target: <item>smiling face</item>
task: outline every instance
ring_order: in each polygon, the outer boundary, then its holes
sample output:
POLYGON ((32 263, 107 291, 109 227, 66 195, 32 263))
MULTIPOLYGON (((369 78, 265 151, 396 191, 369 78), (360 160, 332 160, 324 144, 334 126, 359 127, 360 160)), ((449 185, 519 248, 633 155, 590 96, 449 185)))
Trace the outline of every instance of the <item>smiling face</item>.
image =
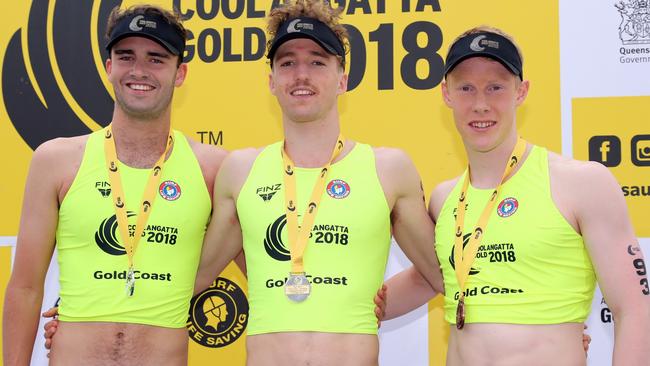
POLYGON ((154 119, 169 111, 169 108, 175 87, 182 85, 186 75, 187 67, 185 63, 177 67, 177 58, 159 44, 147 38, 139 37, 127 37, 116 43, 111 50, 111 58, 106 61, 106 68, 109 80, 113 85, 116 101, 116 106, 128 116, 138 119, 154 119))
POLYGON ((515 141, 517 134, 515 121, 517 108, 525 100, 528 90, 529 81, 522 81, 500 63, 490 58, 482 57, 472 57, 461 62, 449 73, 442 87, 444 101, 452 109, 456 126, 467 148, 475 151, 484 152, 490 151, 501 145, 505 141, 515 141))
POLYGON ((285 42, 279 47, 274 56, 272 71, 269 78, 270 90, 276 97, 282 109, 284 118, 294 122, 301 123, 323 120, 337 111, 337 97, 347 91, 347 76, 344 72, 337 57, 328 53, 311 39, 299 38, 285 42))

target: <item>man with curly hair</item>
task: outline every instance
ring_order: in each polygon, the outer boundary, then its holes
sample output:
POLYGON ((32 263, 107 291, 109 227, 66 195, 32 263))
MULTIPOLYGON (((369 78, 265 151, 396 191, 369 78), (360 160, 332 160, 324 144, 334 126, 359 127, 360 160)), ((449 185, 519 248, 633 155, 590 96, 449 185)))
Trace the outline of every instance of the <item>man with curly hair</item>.
POLYGON ((113 87, 116 101, 111 125, 90 135, 57 139, 44 143, 34 153, 27 182, 12 276, 7 287, 3 321, 3 360, 5 365, 29 365, 43 294, 43 284, 53 251, 57 250, 60 273, 60 320, 50 356, 50 365, 187 365, 188 338, 185 326, 203 239, 210 213, 214 177, 226 153, 222 149, 197 143, 171 128, 171 105, 174 89, 183 85, 188 66, 182 62, 186 38, 185 29, 174 14, 157 7, 143 5, 121 10, 115 7, 108 21, 106 72, 113 87), (173 245, 162 245, 146 241, 145 225, 173 228, 173 245), (97 190, 97 183, 111 188, 108 196, 97 190))
POLYGON ((225 159, 215 183, 215 209, 205 240, 196 288, 205 287, 243 247, 247 260, 250 312, 248 326, 247 353, 249 365, 306 365, 369 366, 378 364, 377 322, 374 313, 373 296, 382 283, 392 232, 401 247, 432 287, 441 290, 441 276, 433 248, 433 226, 426 212, 419 176, 410 158, 400 149, 377 148, 345 138, 341 132, 337 100, 347 90, 345 29, 339 22, 339 12, 332 10, 326 1, 302 0, 275 9, 270 13, 268 53, 271 69, 268 86, 282 108, 284 140, 263 148, 234 151, 225 159), (279 187, 277 193, 265 201, 257 194, 258 187, 279 187))

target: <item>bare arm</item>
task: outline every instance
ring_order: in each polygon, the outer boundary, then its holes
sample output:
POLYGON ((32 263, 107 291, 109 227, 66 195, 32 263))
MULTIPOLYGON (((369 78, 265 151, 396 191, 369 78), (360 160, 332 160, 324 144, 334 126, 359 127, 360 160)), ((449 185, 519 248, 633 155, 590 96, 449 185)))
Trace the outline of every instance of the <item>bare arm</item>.
MULTIPOLYGON (((256 154, 253 149, 232 152, 223 162, 215 181, 214 196, 214 203, 212 217, 205 236, 202 250, 201 259, 195 283, 195 293, 208 287, 223 270, 229 262, 242 252, 242 233, 236 209, 236 199, 240 189, 248 175, 256 154)), ((246 267, 239 264, 244 273, 246 267)))
MULTIPOLYGON (((390 278, 386 283, 387 291, 385 303, 385 319, 391 319, 407 313, 417 308, 427 302, 438 293, 444 293, 442 286, 436 292, 414 267, 409 268, 390 278)), ((455 180, 442 183, 432 192, 429 205, 429 215, 434 224, 444 201, 455 184, 455 180)))
POLYGON ((595 268, 600 287, 615 318, 615 342, 613 358, 613 365, 646 365, 650 356, 650 349, 647 342, 650 337, 650 295, 644 259, 630 221, 625 202, 619 186, 609 171, 598 163, 579 163, 583 165, 568 177, 573 192, 577 198, 574 204, 576 219, 595 268))
POLYGON ((428 294, 431 295, 436 292, 442 292, 442 278, 439 264, 434 249, 434 226, 428 215, 425 207, 423 191, 419 175, 412 162, 408 156, 400 150, 394 149, 382 149, 377 155, 377 162, 378 172, 391 207, 391 219, 394 237, 401 248, 425 281, 429 285, 428 294))
POLYGON ((62 164, 58 145, 61 141, 47 143, 37 149, 33 156, 27 179, 13 269, 6 291, 3 318, 3 359, 5 365, 29 365, 38 325, 43 293, 44 281, 55 244, 55 236, 58 220, 58 196, 61 185, 60 172, 56 167, 62 164))

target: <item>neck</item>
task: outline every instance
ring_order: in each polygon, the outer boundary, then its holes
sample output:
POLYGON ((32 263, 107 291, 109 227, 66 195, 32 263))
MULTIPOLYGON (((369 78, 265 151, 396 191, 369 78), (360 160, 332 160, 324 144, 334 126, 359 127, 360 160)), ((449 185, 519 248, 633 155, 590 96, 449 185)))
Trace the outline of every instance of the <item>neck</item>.
POLYGON ((166 148, 168 134, 170 131, 171 122, 169 118, 162 118, 142 120, 131 118, 125 118, 124 114, 115 112, 111 123, 118 159, 123 163, 129 166, 137 168, 148 168, 152 167, 166 148))
POLYGON ((296 166, 312 168, 324 166, 329 160, 336 143, 337 138, 340 132, 340 127, 337 115, 335 119, 317 121, 301 123, 292 122, 285 119, 283 124, 285 140, 285 150, 296 166))
MULTIPOLYGON (((516 134, 508 138, 495 148, 486 152, 474 151, 466 147, 467 156, 470 169, 470 180, 473 187, 483 189, 494 188, 498 186, 501 182, 506 165, 513 151, 518 140, 518 136, 516 134)), ((510 174, 506 179, 513 175, 521 165, 520 163, 510 174)))

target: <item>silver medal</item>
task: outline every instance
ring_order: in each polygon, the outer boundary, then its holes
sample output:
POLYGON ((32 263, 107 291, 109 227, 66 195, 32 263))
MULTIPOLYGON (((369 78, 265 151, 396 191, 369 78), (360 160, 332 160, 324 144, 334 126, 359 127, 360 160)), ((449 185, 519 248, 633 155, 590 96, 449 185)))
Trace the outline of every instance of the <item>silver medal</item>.
POLYGON ((291 300, 295 302, 301 302, 305 300, 309 295, 311 290, 311 286, 305 274, 306 273, 290 273, 289 277, 285 284, 285 295, 291 300))
POLYGON ((128 297, 133 296, 134 290, 135 280, 135 276, 133 268, 129 268, 126 278, 126 293, 128 297))

